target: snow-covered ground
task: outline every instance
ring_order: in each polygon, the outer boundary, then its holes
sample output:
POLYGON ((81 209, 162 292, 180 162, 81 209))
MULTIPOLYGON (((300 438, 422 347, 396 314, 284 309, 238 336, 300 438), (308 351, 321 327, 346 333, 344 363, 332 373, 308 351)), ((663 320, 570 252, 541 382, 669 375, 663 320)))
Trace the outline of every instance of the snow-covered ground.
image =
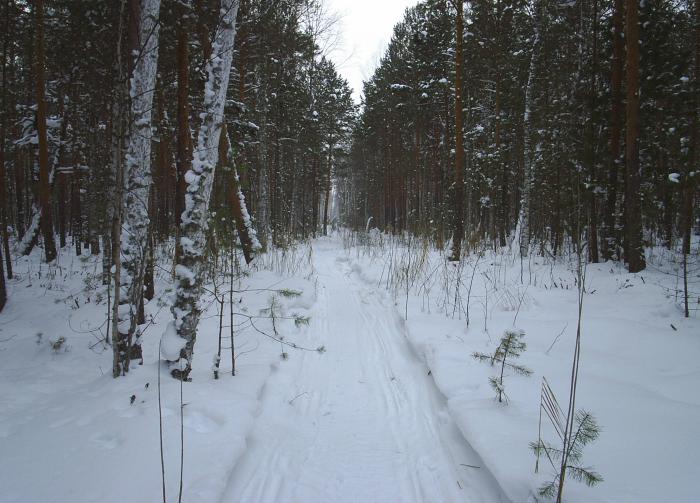
MULTIPOLYGON (((0 318, 0 499, 4 503, 120 502, 127 501, 149 503, 162 501, 157 387, 159 339, 170 316, 169 305, 170 272, 158 270, 157 297, 146 306, 147 318, 154 317, 144 336, 144 365, 134 364, 126 378, 111 378, 112 351, 99 342, 106 327, 106 290, 100 283, 100 257, 75 258, 67 248, 59 259, 59 267, 48 271, 46 264, 40 265, 38 254, 19 260, 15 268, 18 278, 10 283, 10 299, 0 318), (65 346, 55 353, 49 343, 65 336, 65 346)), ((281 345, 252 330, 244 317, 236 317, 237 376, 231 377, 227 302, 224 309, 224 346, 220 380, 213 380, 212 363, 217 350, 219 329, 218 306, 208 294, 204 302, 209 306, 201 322, 191 382, 184 384, 184 473, 183 502, 218 502, 237 460, 246 448, 246 437, 253 426, 267 380, 271 373, 300 356, 290 349, 288 362, 281 359, 281 345)), ((270 321, 264 318, 274 295, 278 314, 308 316, 315 297, 315 285, 303 277, 313 277, 297 253, 279 253, 266 257, 259 269, 235 284, 235 290, 250 290, 234 296, 236 312, 263 317, 254 321, 257 328, 272 334, 270 321), (271 291, 289 289, 303 293, 291 299, 271 291), (278 274, 292 270, 293 275, 278 274)), ((177 501, 180 464, 180 387, 163 364, 161 372, 165 461, 168 501, 177 501)), ((308 328, 289 319, 277 319, 277 330, 291 343, 303 344, 308 328)))
POLYGON ((405 339, 403 326, 388 296, 383 292, 365 284, 353 274, 346 259, 335 241, 317 241, 314 246, 319 292, 309 334, 312 345, 325 345, 328 351, 323 354, 306 353, 271 379, 245 455, 234 471, 223 502, 404 502, 453 501, 496 502, 507 501, 489 471, 469 468, 483 464, 479 456, 463 438, 447 411, 444 399, 436 389, 426 367, 411 350, 405 339))
MULTIPOLYGON (((509 250, 470 257, 460 270, 444 262, 444 257, 415 241, 408 247, 376 234, 364 245, 357 245, 358 237, 345 236, 347 254, 356 277, 378 288, 392 288, 395 307, 403 319, 407 314, 406 333, 416 351, 422 355, 458 426, 513 502, 537 501, 537 489, 552 478, 547 460, 540 460, 540 474, 534 474, 535 458, 528 443, 537 441, 542 377, 546 378, 565 409, 567 401, 577 322, 577 295, 575 263, 534 257, 522 264, 509 250), (507 404, 498 403, 487 379, 499 370, 469 356, 474 352, 493 353, 505 329, 523 329, 528 348, 518 362, 535 371, 531 377, 506 374, 507 404), (406 277, 410 288, 406 296, 406 277)), ((567 479, 565 501, 625 503, 698 502, 700 454, 700 321, 696 316, 685 319, 673 291, 680 285, 667 256, 651 255, 647 271, 629 275, 618 263, 588 264, 583 309, 581 362, 577 406, 593 413, 602 429, 599 439, 585 448, 582 465, 594 467, 605 480, 593 489, 567 479)), ((543 438, 553 442, 556 434, 544 421, 543 438)))
MULTIPOLYGON (((414 242, 409 246, 375 235, 370 239, 345 234, 317 240, 291 251, 268 254, 235 287, 236 322, 237 376, 231 377, 228 344, 228 302, 224 307, 224 347, 220 380, 214 380, 211 369, 219 332, 218 304, 210 302, 199 330, 192 382, 183 384, 184 462, 183 502, 469 501, 535 501, 537 488, 550 476, 546 464, 534 475, 535 459, 527 444, 537 440, 541 378, 545 376, 562 403, 566 401, 576 325, 577 292, 572 264, 535 257, 523 264, 507 252, 469 258, 460 268, 444 262, 441 255, 414 242), (505 375, 508 404, 498 404, 487 381, 496 369, 469 356, 475 351, 493 352, 504 329, 524 329, 528 348, 519 361, 534 371, 531 377, 505 375), (310 350, 284 347, 252 329, 246 315, 264 332, 274 332, 267 314, 274 303, 275 327, 284 340, 310 350), (303 292, 299 297, 274 293, 285 288, 303 292), (293 316, 309 316, 309 324, 294 324, 293 316)), ((106 314, 106 290, 99 282, 99 257, 76 258, 66 249, 53 269, 39 263, 38 255, 17 260, 17 279, 10 282, 10 300, 0 320, 0 502, 162 502, 157 388, 159 339, 169 318, 169 271, 159 270, 158 295, 145 309, 153 321, 144 338, 144 366, 135 365, 127 378, 111 379, 111 350, 101 342, 106 314), (67 340, 57 352, 50 345, 61 337, 67 340)), ((700 455, 700 323, 697 318, 684 319, 668 289, 675 287, 675 277, 659 271, 669 266, 652 258, 649 270, 632 276, 613 263, 587 266, 578 405, 594 413, 603 430, 599 439, 584 450, 584 465, 594 467, 606 480, 594 489, 567 480, 567 502, 697 502, 700 455)), ((161 367, 165 464, 168 501, 177 501, 180 464, 180 385, 161 367)), ((554 441, 552 430, 544 428, 543 435, 554 441)))

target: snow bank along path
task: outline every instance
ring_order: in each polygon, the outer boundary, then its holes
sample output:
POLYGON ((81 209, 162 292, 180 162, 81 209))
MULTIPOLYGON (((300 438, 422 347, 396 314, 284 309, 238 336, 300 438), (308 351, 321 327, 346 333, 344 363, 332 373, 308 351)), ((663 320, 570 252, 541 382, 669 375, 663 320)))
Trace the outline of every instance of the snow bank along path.
POLYGON ((307 346, 326 345, 327 353, 292 353, 289 361, 273 374, 265 387, 260 412, 248 442, 248 448, 232 471, 222 502, 392 502, 507 502, 499 486, 478 455, 465 440, 448 413, 444 399, 435 386, 426 367, 411 351, 400 318, 384 292, 375 291, 359 280, 331 243, 316 241, 314 253, 319 282, 318 303, 312 318, 307 346))

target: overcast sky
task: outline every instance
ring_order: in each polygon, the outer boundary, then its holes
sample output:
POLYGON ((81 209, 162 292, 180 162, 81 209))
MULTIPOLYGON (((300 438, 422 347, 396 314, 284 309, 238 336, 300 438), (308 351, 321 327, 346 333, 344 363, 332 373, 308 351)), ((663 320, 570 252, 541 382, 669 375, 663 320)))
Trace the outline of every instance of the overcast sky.
POLYGON ((338 41, 337 48, 330 53, 330 57, 335 63, 342 76, 347 79, 353 90, 355 101, 359 102, 362 89, 362 82, 371 76, 390 40, 394 25, 402 20, 405 8, 416 4, 418 0, 326 0, 329 10, 337 13, 340 18, 338 26, 338 41))

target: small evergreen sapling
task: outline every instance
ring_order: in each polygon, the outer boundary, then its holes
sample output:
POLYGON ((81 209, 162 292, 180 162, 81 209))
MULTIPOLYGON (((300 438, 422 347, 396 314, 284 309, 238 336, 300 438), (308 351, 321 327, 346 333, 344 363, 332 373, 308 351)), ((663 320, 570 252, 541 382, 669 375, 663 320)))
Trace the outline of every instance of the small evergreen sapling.
POLYGON ((513 363, 512 360, 521 356, 526 348, 526 344, 523 340, 525 333, 521 330, 506 330, 498 346, 493 354, 488 354, 476 352, 471 355, 479 361, 489 361, 492 366, 500 362, 500 375, 490 377, 489 382, 491 386, 496 392, 499 402, 502 402, 504 397, 508 400, 505 391, 503 378, 506 368, 511 370, 520 375, 529 376, 533 371, 524 366, 513 363))
POLYGON ((581 466, 581 460, 584 447, 598 438, 600 429, 594 417, 587 411, 580 409, 575 413, 572 433, 569 438, 565 433, 566 423, 566 417, 547 381, 543 378, 540 412, 544 411, 561 442, 561 446, 544 441, 541 434, 542 428, 542 413, 540 417, 540 434, 537 442, 531 442, 530 446, 536 456, 535 472, 539 472, 539 460, 542 455, 548 460, 554 472, 553 479, 540 487, 539 492, 541 496, 549 498, 557 496, 557 501, 561 501, 563 485, 562 473, 567 477, 592 487, 603 481, 602 476, 589 467, 581 466))

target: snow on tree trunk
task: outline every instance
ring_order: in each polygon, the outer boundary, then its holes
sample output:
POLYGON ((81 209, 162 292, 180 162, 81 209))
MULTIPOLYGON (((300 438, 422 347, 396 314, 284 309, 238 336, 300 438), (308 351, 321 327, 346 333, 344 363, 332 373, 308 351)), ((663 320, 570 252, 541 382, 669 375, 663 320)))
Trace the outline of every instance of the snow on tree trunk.
POLYGON ((531 151, 532 109, 533 90, 537 57, 538 57, 541 43, 539 14, 537 5, 535 8, 535 33, 532 52, 529 67, 528 78, 525 96, 525 107, 523 121, 524 137, 523 141, 524 157, 524 180, 520 213, 520 253, 521 257, 525 257, 529 254, 530 220, 530 208, 531 192, 533 181, 533 162, 534 156, 531 151))
POLYGON ((222 0, 219 25, 216 30, 211 56, 207 64, 207 80, 205 84, 203 110, 200 115, 201 121, 191 169, 185 175, 186 184, 185 207, 181 219, 181 256, 175 270, 177 284, 175 301, 172 310, 175 319, 164 335, 163 346, 169 348, 168 354, 162 354, 167 359, 173 360, 176 355, 186 360, 186 368, 181 372, 178 368, 173 371, 173 377, 187 379, 191 369, 193 349, 201 310, 199 300, 202 288, 202 274, 208 222, 208 209, 215 169, 218 159, 220 137, 236 32, 236 20, 239 0, 222 0))
POLYGON ((245 197, 240 186, 240 179, 235 165, 232 145, 228 135, 225 123, 222 128, 220 144, 221 149, 220 154, 224 156, 224 163, 230 166, 232 171, 232 176, 230 192, 230 204, 233 214, 238 235, 246 264, 249 264, 253 260, 255 252, 261 249, 261 245, 257 237, 256 231, 253 227, 247 208, 245 197))
MULTIPOLYGON (((29 225, 20 239, 16 246, 16 253, 22 255, 29 255, 38 241, 39 235, 42 229, 42 218, 43 212, 41 202, 37 201, 32 206, 30 221, 29 225)), ((63 140, 66 136, 68 123, 68 108, 66 107, 62 118, 58 136, 50 136, 52 139, 51 145, 46 144, 50 154, 50 160, 48 166, 48 190, 50 193, 53 189, 56 174, 63 144, 63 140)), ((47 133, 47 140, 49 136, 47 133)))
MULTIPOLYGON (((260 241, 265 250, 269 242, 270 216, 269 206, 270 208, 269 179, 268 172, 269 168, 267 146, 269 142, 267 133, 268 115, 268 105, 266 99, 261 104, 260 130, 258 136, 259 140, 258 155, 259 176, 257 181, 258 193, 256 208, 256 218, 260 241)), ((268 92, 264 85, 264 81, 258 76, 255 85, 263 91, 268 92)))
POLYGON ((35 203, 32 206, 30 223, 24 234, 17 245, 16 253, 23 255, 29 255, 36 244, 39 236, 40 230, 41 208, 39 204, 35 203))
POLYGON ((121 234, 121 262, 118 317, 118 329, 113 346, 115 354, 113 373, 115 377, 128 372, 131 356, 139 356, 139 341, 134 339, 137 327, 137 315, 142 293, 145 258, 148 245, 148 229, 149 225, 148 202, 151 179, 150 165, 151 143, 151 114, 157 69, 158 55, 159 16, 160 0, 140 0, 138 37, 139 51, 135 54, 134 67, 130 82, 131 112, 131 125, 125 160, 125 186, 121 234), (132 343, 137 349, 132 352, 132 343))

